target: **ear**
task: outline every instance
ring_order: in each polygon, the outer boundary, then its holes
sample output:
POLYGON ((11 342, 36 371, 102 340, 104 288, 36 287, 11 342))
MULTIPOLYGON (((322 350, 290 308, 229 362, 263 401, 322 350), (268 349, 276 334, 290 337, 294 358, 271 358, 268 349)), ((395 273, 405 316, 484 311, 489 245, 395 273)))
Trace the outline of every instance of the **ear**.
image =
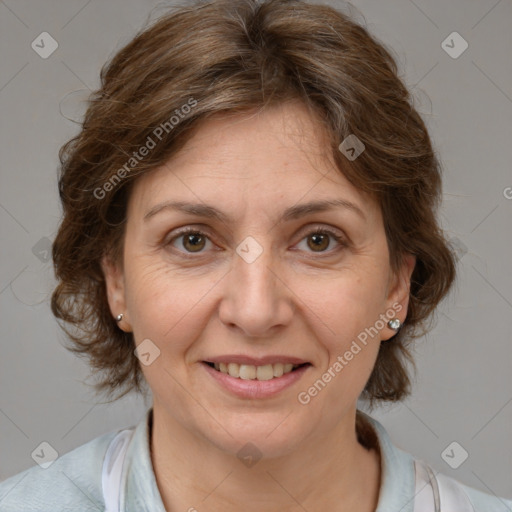
MULTIPOLYGON (((392 273, 388 282, 386 302, 388 310, 395 311, 394 318, 398 318, 403 324, 407 314, 410 292, 410 284, 411 278, 416 262, 416 256, 408 253, 404 256, 402 264, 398 272, 392 273)), ((397 333, 387 326, 383 331, 382 341, 387 340, 397 333)))
POLYGON ((105 255, 101 261, 101 265, 105 278, 108 303, 109 303, 110 311, 115 320, 120 313, 124 314, 121 321, 117 322, 119 328, 126 332, 132 332, 128 311, 126 306, 125 291, 124 274, 119 264, 113 262, 109 255, 105 255))

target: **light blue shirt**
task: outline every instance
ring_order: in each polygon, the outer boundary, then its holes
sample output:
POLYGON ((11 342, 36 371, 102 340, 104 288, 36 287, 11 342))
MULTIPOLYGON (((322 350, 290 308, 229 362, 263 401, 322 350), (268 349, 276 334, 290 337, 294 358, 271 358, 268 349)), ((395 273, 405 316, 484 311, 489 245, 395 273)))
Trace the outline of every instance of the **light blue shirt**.
MULTIPOLYGON (((37 465, 13 476, 0 483, 0 512, 96 512, 106 510, 102 487, 102 470, 107 447, 121 429, 100 436, 59 457, 46 470, 37 465)), ((120 500, 122 512, 166 512, 157 486, 150 455, 150 422, 153 409, 149 409, 141 422, 131 428, 136 429, 127 449, 124 464, 125 478, 120 500)), ((415 473, 413 456, 393 445, 387 432, 381 423, 366 414, 362 413, 373 427, 378 439, 381 455, 381 486, 376 512, 414 512, 415 488, 415 473)), ((512 512, 512 500, 494 496, 459 483, 476 512, 512 512)), ((191 503, 190 508, 202 512, 206 510, 204 505, 191 503)))

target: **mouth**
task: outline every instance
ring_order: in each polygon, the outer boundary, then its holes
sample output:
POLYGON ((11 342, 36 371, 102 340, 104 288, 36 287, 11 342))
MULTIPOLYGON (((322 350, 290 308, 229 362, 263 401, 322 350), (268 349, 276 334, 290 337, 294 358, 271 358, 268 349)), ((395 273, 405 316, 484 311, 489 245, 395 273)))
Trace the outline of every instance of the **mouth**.
POLYGON ((233 378, 241 380, 248 380, 267 381, 281 378, 284 375, 295 372, 301 368, 311 366, 311 363, 296 364, 288 363, 281 363, 269 364, 257 366, 244 364, 202 361, 202 363, 207 365, 218 372, 228 375, 233 378))

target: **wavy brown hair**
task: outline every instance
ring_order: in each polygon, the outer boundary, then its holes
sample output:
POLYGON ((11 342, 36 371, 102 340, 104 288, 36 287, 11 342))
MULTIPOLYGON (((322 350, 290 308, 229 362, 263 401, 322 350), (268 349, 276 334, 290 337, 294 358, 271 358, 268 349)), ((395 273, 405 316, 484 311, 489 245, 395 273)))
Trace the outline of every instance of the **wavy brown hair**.
POLYGON ((87 358, 98 379, 94 389, 121 397, 133 390, 144 392, 145 382, 135 351, 133 335, 119 329, 109 310, 101 259, 106 254, 122 265, 122 252, 127 200, 136 178, 162 165, 185 144, 202 122, 214 115, 237 115, 299 98, 324 126, 330 141, 329 150, 340 172, 357 188, 371 195, 381 207, 390 254, 390 266, 397 272, 405 253, 415 254, 417 261, 411 279, 409 304, 404 326, 388 341, 381 344, 376 364, 361 397, 368 400, 371 408, 377 401, 398 401, 410 394, 411 383, 407 363, 415 367, 410 348, 412 340, 427 333, 436 306, 448 292, 455 278, 455 257, 436 220, 441 194, 441 170, 425 125, 397 71, 393 54, 350 16, 327 5, 315 5, 302 1, 272 0, 221 0, 206 2, 189 2, 174 7, 139 33, 101 69, 101 87, 91 95, 80 133, 61 147, 59 189, 64 216, 53 244, 53 258, 58 284, 52 295, 51 309, 72 342, 68 349, 87 358), (181 113, 193 97, 196 106, 167 131, 147 155, 127 168, 126 163, 171 116, 181 113), (365 152, 351 162, 339 150, 340 142, 353 133, 365 144, 365 152))

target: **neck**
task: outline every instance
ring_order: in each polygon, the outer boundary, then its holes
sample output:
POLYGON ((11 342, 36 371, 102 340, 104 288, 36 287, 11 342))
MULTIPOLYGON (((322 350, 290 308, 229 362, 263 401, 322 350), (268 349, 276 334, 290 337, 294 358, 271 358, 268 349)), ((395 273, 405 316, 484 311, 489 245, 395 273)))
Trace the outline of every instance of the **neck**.
POLYGON ((357 510, 361 512, 374 512, 377 507, 381 475, 379 447, 369 448, 376 440, 373 429, 357 414, 355 407, 335 429, 304 441, 300 449, 278 458, 262 458, 251 466, 242 464, 238 458, 220 449, 209 441, 184 428, 161 409, 153 410, 153 419, 151 431, 151 455, 157 484, 165 507, 168 512, 179 510, 202 510, 238 512, 242 504, 244 511, 253 512, 264 510, 268 512, 338 510, 357 510))

